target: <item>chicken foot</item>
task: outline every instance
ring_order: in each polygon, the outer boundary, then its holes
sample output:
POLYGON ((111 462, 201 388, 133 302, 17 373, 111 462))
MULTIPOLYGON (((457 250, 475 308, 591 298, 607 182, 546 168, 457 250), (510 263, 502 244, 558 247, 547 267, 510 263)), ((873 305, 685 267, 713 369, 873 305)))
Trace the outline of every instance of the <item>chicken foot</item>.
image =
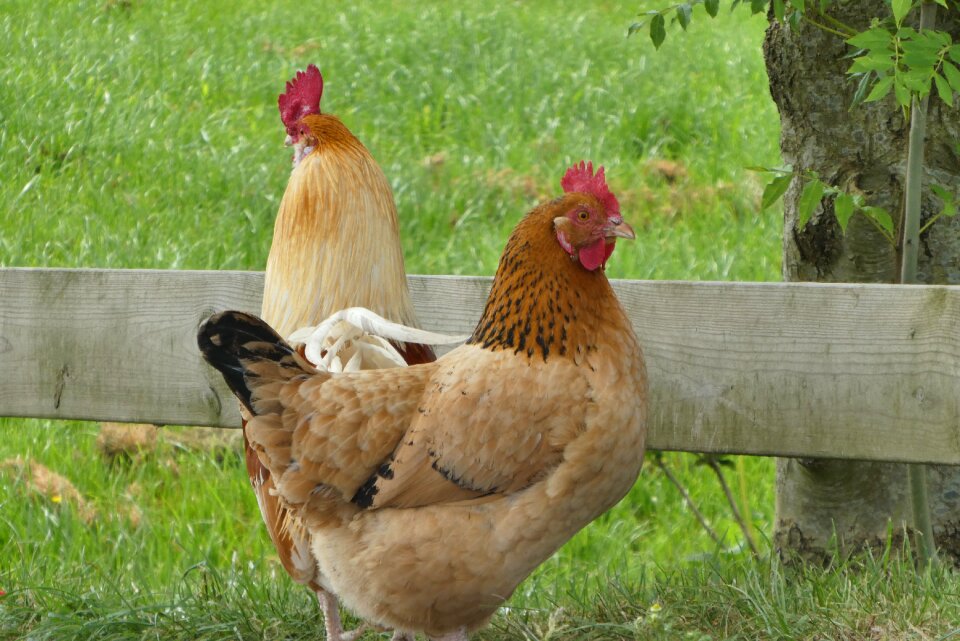
POLYGON ((368 628, 367 624, 363 624, 354 630, 348 631, 344 631, 339 612, 339 606, 337 598, 332 594, 322 590, 317 590, 316 595, 324 616, 324 622, 326 634, 326 641, 355 641, 361 637, 368 628))

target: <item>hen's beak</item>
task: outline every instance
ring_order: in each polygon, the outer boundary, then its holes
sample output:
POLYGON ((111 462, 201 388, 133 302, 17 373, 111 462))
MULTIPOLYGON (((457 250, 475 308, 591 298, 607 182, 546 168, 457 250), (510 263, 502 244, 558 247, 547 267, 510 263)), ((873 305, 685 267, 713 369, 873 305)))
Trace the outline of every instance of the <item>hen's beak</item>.
POLYGON ((608 219, 607 223, 604 228, 604 234, 606 238, 623 238, 632 240, 635 239, 635 233, 631 226, 618 216, 618 217, 608 219))
POLYGON ((285 139, 284 144, 286 146, 290 146, 294 145, 292 136, 288 134, 285 139))

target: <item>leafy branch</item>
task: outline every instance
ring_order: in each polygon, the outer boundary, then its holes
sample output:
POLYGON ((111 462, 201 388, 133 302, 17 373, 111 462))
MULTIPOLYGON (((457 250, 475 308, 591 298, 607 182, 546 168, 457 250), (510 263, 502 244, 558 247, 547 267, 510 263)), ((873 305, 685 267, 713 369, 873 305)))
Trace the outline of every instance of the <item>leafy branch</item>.
MULTIPOLYGON (((697 5, 703 5, 707 13, 712 17, 716 17, 719 11, 719 0, 690 0, 690 1, 677 4, 658 10, 650 10, 641 15, 649 16, 649 34, 654 45, 657 50, 666 38, 666 18, 672 14, 671 24, 676 23, 685 31, 692 20, 693 7, 697 5)), ((628 36, 631 36, 643 29, 648 24, 645 20, 631 24, 628 30, 628 36)), ((742 0, 734 0, 736 4, 742 0)), ((755 3, 760 0, 750 0, 755 3)), ((766 5, 761 0, 760 5, 766 5)))
POLYGON ((897 104, 908 113, 913 96, 922 99, 931 93, 932 87, 936 88, 938 97, 951 108, 954 104, 953 93, 960 93, 960 44, 953 44, 951 35, 945 31, 929 30, 919 31, 902 23, 911 6, 908 0, 893 0, 893 23, 883 23, 875 18, 870 28, 847 39, 846 43, 858 49, 853 55, 854 61, 848 71, 851 76, 861 78, 852 104, 881 100, 893 90, 897 104))
MULTIPOLYGON (((904 24, 907 17, 922 1, 918 0, 891 0, 892 16, 883 20, 874 17, 868 29, 860 31, 827 14, 827 10, 835 0, 772 0, 773 18, 796 29, 803 22, 841 38, 855 50, 848 56, 854 60, 847 73, 858 82, 852 105, 881 100, 893 91, 897 103, 907 117, 913 96, 923 100, 935 88, 939 98, 951 108, 954 104, 954 94, 960 94, 960 44, 954 44, 950 33, 932 29, 918 30, 904 24)), ((654 46, 658 49, 666 39, 668 19, 670 24, 678 24, 685 32, 692 20, 694 6, 703 5, 709 17, 717 17, 721 0, 689 0, 659 9, 644 12, 645 19, 630 25, 627 36, 632 36, 647 27, 654 46)), ((749 6, 753 15, 767 9, 768 0, 732 0, 731 12, 739 6, 749 6)), ((948 0, 934 0, 940 6, 949 9, 948 0)))
MULTIPOLYGON (((893 219, 889 212, 883 208, 869 205, 863 193, 856 190, 847 191, 838 187, 823 182, 816 171, 797 172, 790 167, 749 167, 753 171, 770 175, 771 179, 764 189, 761 199, 761 208, 765 210, 777 203, 786 192, 795 179, 801 180, 802 190, 797 206, 798 213, 797 224, 798 228, 803 228, 811 218, 815 210, 825 198, 833 198, 834 214, 841 229, 845 233, 852 216, 858 213, 866 217, 892 246, 896 246, 896 234, 893 219)), ((954 217, 958 211, 958 197, 939 185, 931 185, 931 189, 942 202, 942 209, 930 218, 920 230, 921 235, 925 231, 941 217, 954 217)))

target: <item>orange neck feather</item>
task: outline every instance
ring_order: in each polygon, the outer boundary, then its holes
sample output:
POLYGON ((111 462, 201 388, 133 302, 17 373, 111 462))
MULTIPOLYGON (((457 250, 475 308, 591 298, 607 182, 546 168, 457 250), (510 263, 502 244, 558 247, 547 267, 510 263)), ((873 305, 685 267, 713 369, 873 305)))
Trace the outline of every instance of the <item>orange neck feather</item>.
POLYGON ((598 331, 612 320, 624 322, 625 316, 602 269, 588 271, 559 246, 552 222, 566 198, 537 207, 521 221, 511 236, 503 253, 483 315, 468 342, 492 350, 510 350, 528 357, 541 356, 544 361, 555 356, 572 360, 579 364, 586 355, 595 350, 598 331))
POLYGON ((350 131, 338 117, 327 114, 310 114, 301 120, 309 128, 310 137, 316 141, 315 147, 320 153, 331 152, 346 152, 358 154, 369 154, 364 146, 350 131))

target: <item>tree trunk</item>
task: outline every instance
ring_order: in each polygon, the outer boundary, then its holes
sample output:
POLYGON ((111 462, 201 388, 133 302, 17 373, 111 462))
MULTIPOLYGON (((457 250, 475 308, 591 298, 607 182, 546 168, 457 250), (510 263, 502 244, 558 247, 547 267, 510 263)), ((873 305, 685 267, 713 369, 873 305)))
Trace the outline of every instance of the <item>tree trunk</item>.
MULTIPOLYGON (((772 22, 763 45, 772 96, 778 107, 782 121, 781 149, 784 161, 800 171, 815 170, 824 182, 852 191, 862 191, 869 204, 887 209, 896 222, 901 217, 908 125, 891 95, 883 101, 850 108, 856 84, 847 77, 849 47, 838 37, 805 23, 795 30, 772 22)), ((777 464, 777 499, 774 541, 782 556, 824 560, 836 552, 846 554, 865 547, 900 542, 911 521, 906 465, 782 458, 777 464)), ((851 282, 894 282, 899 271, 896 252, 868 219, 857 213, 851 220, 844 236, 835 218, 832 199, 825 197, 803 229, 797 229, 800 182, 796 179, 784 199, 783 279, 790 281, 851 282)), ((940 210, 940 201, 928 190, 931 180, 955 193, 960 192, 960 111, 932 97, 928 114, 922 224, 940 210)), ((917 279, 922 283, 960 284, 960 217, 939 220, 922 235, 917 279)), ((932 467, 928 473, 935 536, 942 552, 960 560, 960 468, 932 467)), ((857 29, 867 28, 871 16, 886 16, 890 9, 883 0, 854 0, 831 7, 831 15, 857 29)), ((937 28, 950 30, 957 42, 960 31, 959 11, 941 9, 937 28)), ((938 402, 916 389, 917 402, 938 402)))

